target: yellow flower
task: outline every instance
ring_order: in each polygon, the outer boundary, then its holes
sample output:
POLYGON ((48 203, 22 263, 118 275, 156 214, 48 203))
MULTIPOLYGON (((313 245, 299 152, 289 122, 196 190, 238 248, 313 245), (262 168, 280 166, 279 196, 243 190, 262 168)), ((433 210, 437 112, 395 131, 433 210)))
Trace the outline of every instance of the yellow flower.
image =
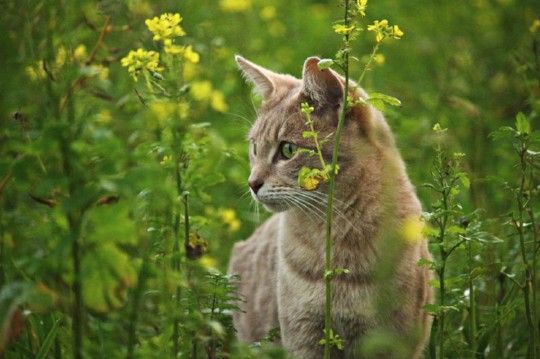
POLYGON ((228 229, 230 232, 234 232, 238 230, 241 226, 241 222, 237 219, 236 214, 236 212, 232 209, 224 209, 220 211, 221 218, 224 224, 228 225, 228 229))
POLYGON ((387 19, 385 19, 380 21, 376 20, 372 25, 368 25, 367 30, 370 31, 375 32, 376 36, 376 40, 378 43, 382 42, 385 38, 390 37, 396 39, 400 39, 404 34, 402 30, 396 25, 390 26, 387 19))
POLYGON ((540 19, 535 19, 531 25, 529 29, 529 31, 532 33, 536 33, 539 29, 540 31, 540 19))
POLYGON ((301 185, 305 190, 311 191, 317 189, 320 183, 320 181, 318 178, 314 177, 306 177, 303 181, 301 185))
POLYGON ((220 0, 219 4, 221 9, 224 11, 229 12, 244 12, 250 9, 252 4, 251 0, 220 0))
POLYGON ((58 68, 63 66, 66 62, 67 57, 67 53, 66 49, 62 46, 58 49, 55 59, 55 64, 58 68))
POLYGON ((29 78, 29 79, 33 81, 36 81, 47 78, 47 74, 44 69, 44 61, 40 60, 33 66, 27 66, 25 69, 26 74, 29 78))
POLYGON ((96 121, 101 124, 107 124, 111 122, 112 118, 112 116, 110 110, 106 109, 104 109, 98 113, 96 117, 96 121))
POLYGON ((74 51, 73 56, 75 60, 80 62, 84 61, 87 57, 87 50, 85 45, 83 44, 81 44, 77 46, 74 51))
POLYGON ((355 26, 354 25, 348 26, 346 26, 342 24, 337 24, 333 26, 334 32, 341 35, 346 35, 352 33, 352 32, 355 28, 355 26))
POLYGON ((363 17, 366 15, 365 13, 367 6, 367 4, 368 0, 357 0, 357 6, 358 10, 362 17, 363 17))
POLYGON ((139 74, 144 70, 155 72, 160 72, 164 69, 159 66, 159 53, 152 51, 147 51, 141 48, 140 48, 135 51, 130 51, 128 55, 121 59, 121 64, 123 67, 127 67, 129 73, 137 82, 139 74))
POLYGON ((212 92, 212 94, 210 102, 211 106, 215 111, 221 112, 225 112, 229 109, 225 101, 224 94, 219 91, 216 90, 212 92))
POLYGON ((274 19, 276 16, 276 10, 275 6, 270 5, 264 6, 260 12, 260 17, 263 19, 268 21, 274 19))
POLYGON ((402 227, 402 238, 406 241, 410 243, 416 243, 422 241, 424 237, 423 233, 425 225, 421 219, 414 217, 409 217, 404 220, 402 227))
POLYGON ((376 64, 380 65, 383 65, 385 62, 385 57, 384 55, 379 53, 380 54, 376 54, 373 58, 373 60, 376 64))
POLYGON ((400 39, 404 34, 404 32, 397 26, 399 25, 394 25, 393 28, 392 32, 392 36, 396 39, 400 39))
POLYGON ((195 64, 199 62, 200 58, 200 55, 196 52, 193 50, 191 45, 190 45, 186 47, 183 55, 186 60, 190 62, 195 64))
POLYGON ((194 99, 201 101, 203 100, 207 100, 211 98, 213 90, 212 88, 212 84, 208 81, 198 81, 192 83, 190 93, 194 99))
POLYGON ((169 39, 176 37, 185 35, 184 31, 179 25, 182 20, 181 14, 177 13, 174 14, 170 13, 164 13, 159 18, 155 17, 152 19, 147 19, 145 23, 150 31, 154 34, 153 40, 157 41, 169 39))
POLYGON ((199 260, 199 262, 204 268, 209 269, 216 269, 217 265, 217 261, 214 258, 207 255, 203 255, 199 260))

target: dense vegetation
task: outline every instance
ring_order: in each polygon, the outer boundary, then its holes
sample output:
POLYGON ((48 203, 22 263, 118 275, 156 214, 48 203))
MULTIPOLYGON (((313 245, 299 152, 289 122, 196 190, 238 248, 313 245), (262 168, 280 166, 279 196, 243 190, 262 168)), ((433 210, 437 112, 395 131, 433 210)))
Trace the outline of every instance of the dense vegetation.
MULTIPOLYGON (((539 174, 540 162, 538 122, 540 115, 540 9, 536 0, 481 0, 458 2, 372 0, 359 23, 364 28, 349 45, 343 17, 343 1, 302 0, 96 1, 84 0, 62 1, 3 1, 0 16, 0 251, 0 354, 7 358, 86 357, 279 358, 287 355, 271 343, 277 333, 252 346, 235 342, 230 315, 235 309, 234 280, 225 274, 232 243, 247 237, 266 216, 251 204, 245 183, 249 172, 245 134, 255 116, 256 102, 234 65, 233 54, 239 53, 269 68, 299 76, 304 58, 314 55, 332 59, 344 45, 351 46, 347 69, 354 80, 362 74, 362 85, 370 92, 384 93, 401 99, 402 107, 389 106, 394 98, 372 102, 384 109, 425 209, 425 232, 436 261, 418 263, 434 269, 438 303, 427 308, 435 317, 427 358, 540 358, 539 237, 540 225, 539 174), (377 31, 367 31, 367 25, 384 18, 404 31, 401 41, 391 37, 371 56, 377 31)), ((382 337, 369 343, 372 351, 394 344, 382 337)), ((350 1, 351 8, 365 3, 350 1)))

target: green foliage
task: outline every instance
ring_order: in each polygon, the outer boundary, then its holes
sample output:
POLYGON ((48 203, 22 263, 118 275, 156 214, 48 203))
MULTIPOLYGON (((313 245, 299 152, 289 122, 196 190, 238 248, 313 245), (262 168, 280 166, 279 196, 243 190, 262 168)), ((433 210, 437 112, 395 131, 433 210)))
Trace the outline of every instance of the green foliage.
MULTIPOLYGON (((224 275, 233 242, 247 237, 261 221, 251 214, 250 203, 242 197, 248 172, 245 134, 254 113, 247 89, 236 70, 232 55, 241 53, 280 72, 298 75, 304 58, 317 54, 324 58, 318 67, 351 72, 370 95, 366 102, 382 110, 392 127, 414 183, 427 183, 417 189, 426 210, 426 231, 435 259, 418 262, 436 271, 437 303, 427 308, 436 319, 427 357, 539 358, 537 272, 539 205, 538 196, 540 85, 540 33, 537 0, 462 3, 382 0, 377 2, 350 1, 352 22, 332 22, 342 14, 337 2, 272 0, 166 1, 23 1, 4 1, 0 18, 0 94, 0 354, 7 358, 85 357, 286 358, 285 352, 274 345, 275 334, 252 346, 235 341, 230 314, 236 309, 235 279, 224 275), (182 31, 159 32, 161 21, 182 31), (161 17, 166 12, 183 16, 161 17)), ((329 181, 334 167, 323 160, 320 167, 301 170, 300 184, 329 181)), ((394 346, 396 338, 382 332, 365 343, 365 351, 394 346)), ((328 346, 348 346, 327 330, 328 346)), ((325 143, 307 123, 305 137, 325 143)), ((346 274, 346 269, 328 268, 327 278, 346 274)), ((320 150, 298 149, 320 157, 320 150)), ((309 116, 309 104, 301 109, 309 116)))

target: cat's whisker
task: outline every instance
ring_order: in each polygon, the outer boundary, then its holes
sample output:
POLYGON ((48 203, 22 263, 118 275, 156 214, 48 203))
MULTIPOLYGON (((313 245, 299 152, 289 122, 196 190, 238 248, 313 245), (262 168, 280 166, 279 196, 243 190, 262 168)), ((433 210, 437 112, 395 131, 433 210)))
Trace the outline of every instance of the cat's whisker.
MULTIPOLYGON (((333 211, 337 216, 339 218, 343 219, 350 228, 360 234, 361 233, 352 223, 341 210, 338 209, 337 206, 333 206, 333 211)), ((317 201, 321 200, 323 199, 322 198, 315 196, 312 195, 312 192, 298 191, 297 194, 299 197, 303 197, 307 200, 312 200, 317 201)), ((342 233, 343 234, 347 232, 343 229, 344 228, 339 227, 338 227, 342 233)), ((326 199, 323 200, 326 204, 326 199)), ((326 211, 325 214, 326 216, 326 211)))
MULTIPOLYGON (((326 212, 323 208, 317 207, 315 203, 310 202, 307 198, 300 199, 300 197, 296 197, 300 200, 307 205, 308 205, 314 208, 321 214, 320 218, 323 223, 326 223, 327 218, 326 216, 326 212)), ((340 235, 344 235, 347 233, 346 232, 342 227, 338 226, 333 226, 333 229, 337 231, 340 235)))
POLYGON ((298 207, 302 209, 305 209, 307 215, 311 218, 308 214, 312 214, 314 215, 320 220, 323 222, 325 220, 320 211, 319 212, 315 211, 318 209, 316 207, 310 206, 306 203, 302 201, 298 198, 293 195, 289 195, 291 196, 289 197, 294 204, 296 204, 296 207, 298 207))

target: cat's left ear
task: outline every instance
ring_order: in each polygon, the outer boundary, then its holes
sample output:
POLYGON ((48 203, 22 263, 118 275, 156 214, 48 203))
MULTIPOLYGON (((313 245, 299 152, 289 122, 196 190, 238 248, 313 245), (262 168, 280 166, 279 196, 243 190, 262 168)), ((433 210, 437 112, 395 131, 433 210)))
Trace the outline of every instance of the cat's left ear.
POLYGON ((319 69, 318 64, 320 60, 318 57, 310 57, 304 62, 303 77, 303 93, 315 103, 313 104, 319 107, 332 108, 339 106, 343 97, 343 87, 338 74, 330 69, 319 69))

